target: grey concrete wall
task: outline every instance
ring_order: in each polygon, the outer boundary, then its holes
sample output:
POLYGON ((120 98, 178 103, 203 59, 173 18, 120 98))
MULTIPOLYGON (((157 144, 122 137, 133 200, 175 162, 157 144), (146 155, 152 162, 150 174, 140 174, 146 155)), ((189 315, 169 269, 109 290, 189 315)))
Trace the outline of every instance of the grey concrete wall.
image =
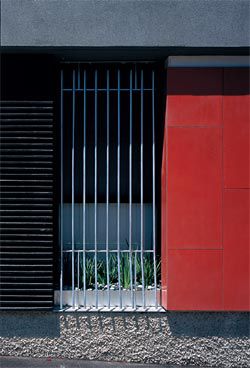
POLYGON ((150 314, 116 313, 75 313, 21 312, 1 312, 0 354, 12 356, 53 357, 88 359, 108 361, 118 361, 179 364, 187 364, 230 367, 248 367, 250 362, 249 313, 175 313, 171 312, 150 314))
POLYGON ((160 46, 167 47, 245 47, 250 45, 249 24, 249 0, 100 0, 1 0, 1 46, 71 46, 92 47, 99 46, 110 47, 123 46, 156 47, 160 46))

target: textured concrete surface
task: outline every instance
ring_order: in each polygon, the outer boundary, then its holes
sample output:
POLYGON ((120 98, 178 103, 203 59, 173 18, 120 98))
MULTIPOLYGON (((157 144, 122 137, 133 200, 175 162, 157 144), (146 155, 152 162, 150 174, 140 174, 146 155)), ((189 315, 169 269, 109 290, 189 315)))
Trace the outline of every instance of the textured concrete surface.
MULTIPOLYGON (((115 362, 93 361, 86 361, 71 359, 65 359, 45 358, 41 359, 37 358, 26 358, 4 357, 0 357, 0 367, 3 368, 58 368, 186 368, 187 366, 165 365, 145 364, 128 363, 120 362, 115 362)), ((193 366, 188 366, 190 368, 195 367, 193 366)), ((202 366, 198 368, 203 368, 202 366)))
POLYGON ((106 46, 141 46, 208 47, 241 47, 250 45, 249 30, 249 0, 130 0, 11 0, 1 0, 1 45, 6 46, 79 46, 83 47, 106 46))
POLYGON ((166 364, 236 367, 247 367, 250 363, 249 313, 175 313, 171 312, 150 314, 136 313, 67 313, 63 314, 50 312, 1 312, 1 322, 0 355, 16 357, 64 358, 109 361, 119 361, 139 363, 166 364))
MULTIPOLYGON (((45 358, 41 359, 33 358, 22 358, 4 357, 0 357, 0 367, 3 368, 57 368, 162 368, 162 365, 146 364, 139 364, 119 362, 87 361, 78 360, 72 359, 59 359, 45 358)), ((164 368, 182 368, 181 366, 171 365, 164 365, 164 368)), ((193 368, 190 365, 189 368, 193 368)))

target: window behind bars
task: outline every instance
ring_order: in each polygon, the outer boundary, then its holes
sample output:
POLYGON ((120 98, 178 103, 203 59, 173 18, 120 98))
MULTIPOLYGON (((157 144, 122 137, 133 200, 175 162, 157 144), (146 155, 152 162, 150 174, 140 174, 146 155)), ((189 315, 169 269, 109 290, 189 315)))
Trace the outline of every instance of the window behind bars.
POLYGON ((56 301, 62 309, 66 306, 83 310, 104 308, 120 310, 124 308, 136 309, 159 308, 160 273, 159 240, 158 234, 159 224, 158 206, 160 194, 158 173, 160 166, 160 151, 159 96, 158 68, 153 64, 104 64, 62 63, 60 105, 61 112, 60 137, 61 146, 60 183, 60 291, 56 293, 56 301))

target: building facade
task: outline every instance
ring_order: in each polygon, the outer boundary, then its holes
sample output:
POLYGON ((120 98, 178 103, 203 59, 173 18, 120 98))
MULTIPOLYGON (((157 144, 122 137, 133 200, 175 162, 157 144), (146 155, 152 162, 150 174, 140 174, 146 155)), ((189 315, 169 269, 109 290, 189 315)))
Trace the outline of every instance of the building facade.
POLYGON ((1 0, 1 302, 1 354, 14 356, 55 357, 161 363, 243 367, 249 364, 249 75, 249 23, 250 7, 248 1, 181 1, 133 1, 1 0))

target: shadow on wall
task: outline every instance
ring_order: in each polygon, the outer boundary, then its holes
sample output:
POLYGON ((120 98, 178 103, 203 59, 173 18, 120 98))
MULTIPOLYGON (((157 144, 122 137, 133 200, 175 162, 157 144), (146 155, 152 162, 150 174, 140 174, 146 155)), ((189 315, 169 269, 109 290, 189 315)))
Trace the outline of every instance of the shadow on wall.
POLYGON ((34 312, 36 311, 29 312, 1 312, 0 319, 0 337, 5 337, 9 338, 13 337, 20 338, 56 338, 60 337, 60 323, 59 316, 52 312, 34 312))
MULTIPOLYGON (((134 314, 128 313, 115 313, 95 314, 89 313, 86 315, 88 328, 91 331, 96 333, 96 317, 98 317, 99 332, 104 334, 107 327, 107 320, 109 320, 108 326, 115 332, 118 332, 121 327, 120 321, 122 316, 123 324, 123 330, 129 334, 132 330, 143 331, 147 330, 151 334, 161 333, 173 337, 214 337, 231 338, 238 337, 240 338, 249 337, 250 327, 250 322, 249 313, 228 313, 204 312, 200 313, 194 312, 167 312, 165 313, 152 313, 148 314, 138 313, 134 314)), ((80 329, 80 316, 71 316, 76 319, 76 326, 80 329)), ((65 327, 68 328, 68 320, 65 318, 63 322, 65 327)))
POLYGON ((240 338, 249 337, 250 325, 249 313, 245 312, 228 313, 206 312, 185 312, 147 313, 88 313, 84 314, 68 313, 61 314, 52 312, 2 312, 0 319, 0 337, 31 338, 60 338, 62 330, 67 330, 72 335, 72 326, 77 330, 87 331, 91 335, 110 333, 111 331, 119 333, 122 329, 124 333, 128 335, 132 333, 131 331, 147 331, 150 335, 162 334, 171 337, 205 337, 240 338))
POLYGON ((245 312, 227 312, 223 313, 219 312, 168 312, 168 321, 172 335, 175 336, 200 337, 222 337, 226 338, 233 337, 249 337, 250 325, 249 313, 245 312))

